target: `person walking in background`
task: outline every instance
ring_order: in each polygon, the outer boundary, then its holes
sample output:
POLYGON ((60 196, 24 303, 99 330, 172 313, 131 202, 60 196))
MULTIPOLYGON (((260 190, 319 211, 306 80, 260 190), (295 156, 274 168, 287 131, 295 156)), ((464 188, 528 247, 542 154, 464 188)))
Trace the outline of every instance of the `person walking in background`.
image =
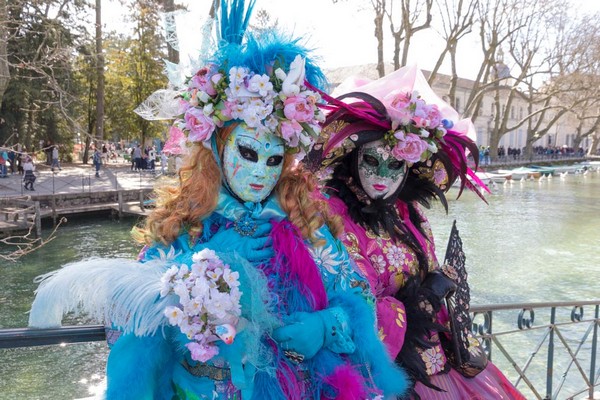
POLYGON ((93 163, 95 167, 95 177, 100 177, 99 172, 102 165, 102 155, 99 149, 97 147, 93 155, 93 163))
POLYGON ((161 153, 161 173, 164 175, 166 173, 166 169, 168 162, 168 158, 167 154, 163 151, 161 153))
POLYGON ((56 145, 54 145, 52 149, 52 160, 51 169, 54 173, 54 169, 57 168, 60 170, 62 170, 62 169, 59 162, 59 155, 58 146, 56 145))
POLYGON ((14 150, 12 148, 8 153, 8 159, 10 163, 10 166, 11 174, 14 174, 16 169, 16 164, 15 166, 16 158, 16 154, 14 150))
POLYGON ((25 160, 23 164, 24 176, 23 181, 25 190, 35 191, 33 185, 36 179, 36 177, 34 174, 35 167, 33 161, 31 157, 27 155, 23 155, 24 159, 25 160))
POLYGON ((155 167, 156 151, 154 146, 148 148, 148 164, 147 168, 151 169, 154 173, 155 169, 155 167))
POLYGON ((142 151, 140 145, 138 145, 133 149, 132 156, 134 160, 135 170, 135 171, 139 171, 142 167, 142 151))
POLYGON ((7 176, 7 172, 6 163, 8 159, 8 154, 6 150, 2 150, 0 154, 0 177, 2 178, 6 178, 7 176))

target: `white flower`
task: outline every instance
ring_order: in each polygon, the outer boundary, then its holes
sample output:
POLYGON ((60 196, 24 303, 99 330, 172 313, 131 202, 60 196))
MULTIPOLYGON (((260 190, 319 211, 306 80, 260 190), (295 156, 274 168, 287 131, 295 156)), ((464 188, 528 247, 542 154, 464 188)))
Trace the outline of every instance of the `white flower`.
POLYGON ((217 318, 214 319, 224 319, 227 315, 227 311, 231 308, 232 304, 229 295, 226 293, 222 293, 215 289, 211 289, 210 294, 210 301, 205 304, 208 313, 217 318))
POLYGON ((215 282, 222 276, 223 272, 224 271, 220 268, 215 268, 214 270, 210 270, 206 272, 206 276, 213 281, 215 281, 215 282))
POLYGON ((187 304, 190 300, 189 293, 188 289, 185 283, 181 282, 177 282, 173 287, 173 291, 179 298, 180 303, 183 305, 187 304))
POLYGON ((322 123, 323 121, 324 123, 326 118, 324 113, 319 110, 315 113, 315 120, 322 123))
POLYGON ((179 266, 179 270, 177 273, 176 278, 179 279, 183 279, 189 272, 189 268, 186 264, 182 264, 179 266))
POLYGON ((276 129, 278 125, 278 121, 277 120, 274 116, 271 115, 266 118, 265 123, 266 127, 272 132, 274 132, 276 129))
POLYGON ((213 110, 214 107, 212 103, 207 103, 203 108, 203 113, 208 116, 211 114, 212 114, 213 110))
POLYGON ((202 309, 203 305, 203 301, 204 299, 196 297, 195 297, 187 303, 184 307, 184 310, 187 315, 199 315, 202 309))
POLYGON ((247 76, 249 71, 247 68, 241 67, 232 67, 229 73, 230 83, 235 84, 243 81, 246 76, 247 76))
POLYGON ((174 280, 177 275, 179 268, 174 265, 165 272, 161 278, 161 289, 160 293, 161 297, 166 296, 171 290, 174 280))
POLYGON ((260 75, 256 74, 250 79, 248 83, 248 88, 250 91, 257 92, 262 96, 266 96, 268 92, 273 90, 273 86, 269 79, 269 76, 265 75, 260 75))
POLYGON ((275 71, 275 75, 278 79, 282 80, 282 81, 286 79, 287 74, 280 68, 277 68, 275 71))
POLYGON ((249 107, 244 110, 242 114, 242 118, 248 127, 255 128, 259 125, 260 121, 260 119, 258 115, 257 115, 259 110, 257 108, 253 107, 249 107))
POLYGON ((173 325, 180 325, 185 318, 184 312, 179 308, 178 307, 168 306, 167 308, 166 306, 164 313, 165 315, 168 319, 170 324, 173 325))
POLYGON ((428 146, 428 150, 432 153, 437 153, 438 149, 435 143, 429 143, 428 146))
POLYGON ((208 295, 210 287, 206 279, 196 279, 195 283, 191 290, 191 295, 195 297, 195 298, 200 297, 205 297, 208 295))
POLYGON ((421 128, 420 133, 421 137, 426 138, 428 138, 430 136, 430 132, 426 131, 428 130, 422 129, 421 128))
POLYGON ((287 97, 299 94, 300 90, 304 85, 305 73, 305 60, 298 54, 290 65, 290 69, 286 77, 282 83, 282 93, 287 97))
POLYGON ((209 99, 210 101, 210 97, 207 92, 202 91, 198 91, 196 96, 199 101, 204 103, 208 103, 209 99))
POLYGON ((240 285, 239 278, 239 272, 235 272, 231 271, 232 270, 228 268, 223 271, 223 280, 227 283, 230 288, 237 287, 240 285))

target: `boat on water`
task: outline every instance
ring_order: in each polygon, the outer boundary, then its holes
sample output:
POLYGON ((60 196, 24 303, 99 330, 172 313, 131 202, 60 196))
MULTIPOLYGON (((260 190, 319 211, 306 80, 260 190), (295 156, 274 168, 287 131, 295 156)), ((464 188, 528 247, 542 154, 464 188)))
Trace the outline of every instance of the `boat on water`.
POLYGON ((512 179, 512 173, 510 172, 500 173, 502 172, 494 172, 478 171, 476 173, 477 177, 487 184, 491 182, 498 183, 503 183, 507 180, 512 179))
POLYGON ((515 180, 535 178, 533 179, 538 179, 543 175, 538 169, 526 167, 520 167, 510 170, 501 169, 496 172, 499 174, 511 174, 511 179, 515 180))

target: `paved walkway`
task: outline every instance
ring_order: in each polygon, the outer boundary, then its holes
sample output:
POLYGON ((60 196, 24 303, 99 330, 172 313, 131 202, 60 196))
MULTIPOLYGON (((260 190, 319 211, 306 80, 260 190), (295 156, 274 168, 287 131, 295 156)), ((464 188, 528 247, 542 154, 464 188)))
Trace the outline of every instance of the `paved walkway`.
POLYGON ((160 167, 156 169, 156 174, 149 170, 139 171, 131 171, 129 163, 114 163, 104 164, 100 172, 100 177, 96 179, 94 166, 78 163, 72 164, 63 164, 61 171, 52 172, 49 166, 37 163, 35 174, 37 178, 34 187, 35 191, 25 191, 22 180, 23 176, 16 173, 0 179, 0 197, 18 197, 32 195, 42 195, 64 193, 96 192, 119 189, 131 189, 152 188, 160 174, 160 167))

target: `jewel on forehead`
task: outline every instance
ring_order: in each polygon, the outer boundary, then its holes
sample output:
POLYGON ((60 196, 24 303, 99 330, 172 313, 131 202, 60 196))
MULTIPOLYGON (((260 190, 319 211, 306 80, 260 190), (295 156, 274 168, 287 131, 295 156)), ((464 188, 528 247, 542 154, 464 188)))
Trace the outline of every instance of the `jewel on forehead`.
POLYGON ((270 142, 266 142, 265 145, 265 149, 269 150, 267 149, 269 149, 271 145, 270 142))
POLYGON ((391 150, 390 148, 387 144, 386 146, 377 148, 377 153, 379 153, 382 157, 385 162, 389 157, 391 152, 391 150))

